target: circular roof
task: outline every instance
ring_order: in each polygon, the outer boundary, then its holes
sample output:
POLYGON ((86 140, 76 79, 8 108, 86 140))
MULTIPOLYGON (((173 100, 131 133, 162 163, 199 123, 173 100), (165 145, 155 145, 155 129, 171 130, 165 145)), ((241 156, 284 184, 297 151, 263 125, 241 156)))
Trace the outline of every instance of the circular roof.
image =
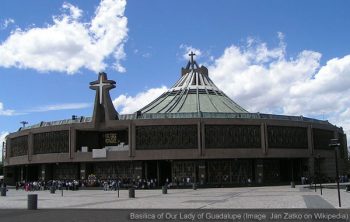
POLYGON ((248 113, 246 110, 232 100, 212 82, 208 74, 208 69, 204 66, 199 67, 197 63, 193 59, 193 53, 190 53, 191 59, 187 64, 186 68, 182 68, 182 73, 181 77, 171 88, 149 104, 138 111, 142 113, 185 113, 202 112, 225 113, 248 113))

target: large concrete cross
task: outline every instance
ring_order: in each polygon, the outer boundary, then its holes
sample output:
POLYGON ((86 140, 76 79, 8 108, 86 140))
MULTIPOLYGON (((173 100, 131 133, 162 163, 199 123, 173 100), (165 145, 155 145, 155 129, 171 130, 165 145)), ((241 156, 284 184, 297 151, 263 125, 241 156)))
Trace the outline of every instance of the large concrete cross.
POLYGON ((96 81, 89 84, 91 85, 90 87, 91 89, 98 90, 99 94, 99 103, 102 104, 103 100, 103 91, 105 86, 109 86, 109 88, 114 88, 115 86, 114 87, 115 82, 110 80, 107 80, 104 74, 100 72, 98 81, 96 81))

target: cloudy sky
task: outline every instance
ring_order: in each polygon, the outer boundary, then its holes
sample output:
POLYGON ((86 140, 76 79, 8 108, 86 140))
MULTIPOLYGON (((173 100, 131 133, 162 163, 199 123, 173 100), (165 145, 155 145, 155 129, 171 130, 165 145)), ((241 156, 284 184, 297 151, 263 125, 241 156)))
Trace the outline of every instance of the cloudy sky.
POLYGON ((180 68, 186 65, 188 51, 195 51, 197 63, 208 66, 210 77, 224 92, 250 112, 261 112, 312 117, 326 120, 343 127, 350 136, 350 12, 350 2, 345 0, 333 1, 265 1, 257 0, 247 1, 175 0, 171 1, 153 0, 146 1, 98 0, 35 1, 5 0, 0 2, 0 141, 7 133, 17 131, 22 120, 31 123, 69 118, 73 115, 91 116, 94 92, 88 88, 89 82, 95 80, 99 71, 106 71, 109 78, 117 81, 117 88, 111 91, 114 104, 120 113, 133 113, 170 87, 180 76, 180 68))

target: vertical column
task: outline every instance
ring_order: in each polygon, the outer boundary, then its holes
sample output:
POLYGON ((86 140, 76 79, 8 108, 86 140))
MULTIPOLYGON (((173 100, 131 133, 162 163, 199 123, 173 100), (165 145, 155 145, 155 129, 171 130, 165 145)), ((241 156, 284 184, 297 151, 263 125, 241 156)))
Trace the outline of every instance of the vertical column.
POLYGON ((129 139, 128 137, 129 145, 129 157, 134 157, 135 155, 136 138, 136 127, 134 126, 132 122, 130 122, 129 127, 128 133, 129 139))
POLYGON ((192 179, 193 177, 192 182, 196 184, 197 182, 197 177, 198 171, 197 170, 198 162, 196 161, 194 161, 193 164, 192 179))
POLYGON ((201 156, 203 155, 202 152, 202 148, 201 143, 202 145, 201 134, 201 121, 199 120, 197 124, 197 137, 198 149, 198 153, 199 155, 197 156, 201 156))
MULTIPOLYGON (((338 141, 340 144, 340 146, 336 149, 338 150, 333 152, 336 152, 338 165, 338 169, 339 175, 343 175, 344 168, 345 162, 343 158, 342 160, 342 152, 344 152, 344 149, 342 149, 342 142, 340 137, 339 139, 339 132, 338 129, 334 130, 334 134, 333 138, 338 139, 338 141)), ((337 170, 336 169, 334 170, 333 171, 333 172, 337 170)), ((335 158, 334 161, 336 162, 335 158)), ((333 167, 336 168, 336 166, 333 167)))
POLYGON ((347 135, 345 134, 344 133, 342 139, 344 140, 342 141, 344 149, 343 152, 344 152, 344 156, 346 158, 343 159, 346 159, 347 156, 348 158, 348 151, 347 146, 348 148, 347 143, 347 135))
POLYGON ((205 161, 203 160, 204 161, 200 161, 198 168, 198 173, 200 186, 201 184, 202 186, 205 182, 206 178, 206 170, 205 161))
POLYGON ((6 145, 7 141, 5 141, 7 140, 3 141, 1 145, 2 145, 2 160, 5 160, 7 157, 6 153, 7 155, 7 149, 6 151, 7 143, 6 145))
POLYGON ((24 177, 24 169, 23 165, 21 166, 20 167, 20 179, 22 182, 25 178, 24 177))
POLYGON ((267 155, 266 138, 266 135, 264 135, 268 133, 265 131, 266 125, 266 123, 261 123, 261 127, 260 131, 261 135, 261 145, 262 151, 264 155, 267 155))
POLYGON ((76 149, 76 141, 77 133, 75 128, 71 127, 69 129, 69 155, 70 159, 73 159, 75 155, 76 149))
POLYGON ((202 144, 201 142, 202 148, 201 146, 202 150, 202 156, 205 156, 206 154, 205 139, 205 124, 206 123, 202 122, 201 127, 201 138, 202 144))
POLYGON ((315 175, 315 158, 313 157, 309 157, 308 160, 308 165, 309 175, 309 179, 315 175))
POLYGON ((312 155, 314 154, 314 147, 313 138, 312 125, 308 125, 307 130, 308 146, 309 154, 312 155))
POLYGON ((86 174, 86 163, 80 163, 80 179, 83 180, 87 179, 86 174))
POLYGON ((157 159, 157 186, 161 185, 160 184, 160 180, 159 182, 160 178, 160 173, 159 166, 159 162, 157 159))
POLYGON ((27 182, 29 178, 29 166, 27 165, 25 165, 25 181, 27 182))
POLYGON ((8 137, 6 141, 5 142, 6 152, 5 159, 3 159, 7 162, 5 163, 10 163, 8 162, 10 157, 11 157, 11 138, 8 137))
MULTIPOLYGON (((347 136, 348 135, 344 134, 343 139, 344 147, 347 148, 348 147, 347 142, 347 136)), ((346 149, 345 149, 346 151, 348 150, 346 149)))
POLYGON ((41 164, 40 167, 40 174, 41 172, 40 176, 41 180, 44 180, 45 182, 46 178, 46 164, 41 164))
POLYGON ((142 178, 142 162, 140 161, 135 162, 134 160, 133 164, 134 172, 134 177, 135 179, 139 179, 142 178))
POLYGON ((255 175, 256 181, 259 184, 263 183, 263 168, 264 168, 263 164, 263 160, 261 159, 257 159, 256 162, 255 172, 256 176, 255 175))
MULTIPOLYGON (((144 161, 144 165, 145 169, 144 168, 145 175, 144 179, 145 177, 147 180, 148 176, 148 165, 147 161, 144 161)), ((172 167, 172 169, 173 169, 173 168, 172 167)))
POLYGON ((34 152, 34 138, 33 133, 29 132, 28 137, 28 161, 30 162, 32 160, 32 156, 34 152))
POLYGON ((264 137, 265 143, 264 142, 265 146, 265 147, 264 151, 265 149, 265 153, 267 156, 269 146, 268 139, 268 128, 266 123, 264 123, 264 137))
POLYGON ((231 160, 229 161, 230 165, 229 163, 230 167, 229 165, 230 169, 229 167, 230 171, 229 176, 229 181, 231 185, 232 183, 232 161, 234 160, 231 160))

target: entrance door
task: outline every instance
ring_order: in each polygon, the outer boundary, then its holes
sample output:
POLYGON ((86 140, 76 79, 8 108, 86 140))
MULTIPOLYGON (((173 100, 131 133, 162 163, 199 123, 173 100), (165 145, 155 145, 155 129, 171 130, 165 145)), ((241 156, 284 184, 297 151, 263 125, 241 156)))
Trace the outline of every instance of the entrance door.
POLYGON ((165 185, 167 178, 169 183, 170 183, 172 178, 171 171, 171 162, 167 160, 164 161, 157 161, 159 162, 158 167, 159 165, 159 179, 160 185, 165 185))
POLYGON ((157 179, 158 179, 157 170, 157 161, 148 161, 144 164, 146 165, 145 167, 146 171, 145 169, 146 179, 152 180, 157 179))
POLYGON ((167 178, 170 183, 171 181, 172 176, 171 173, 171 162, 167 160, 161 161, 148 161, 144 164, 146 164, 146 178, 149 179, 157 179, 157 185, 159 186, 163 186, 165 183, 167 178))
POLYGON ((38 176, 39 170, 39 166, 37 165, 31 165, 29 166, 28 167, 28 181, 36 181, 40 178, 38 176))
POLYGON ((86 179, 89 175, 94 174, 95 176, 95 172, 93 163, 86 163, 86 179))

